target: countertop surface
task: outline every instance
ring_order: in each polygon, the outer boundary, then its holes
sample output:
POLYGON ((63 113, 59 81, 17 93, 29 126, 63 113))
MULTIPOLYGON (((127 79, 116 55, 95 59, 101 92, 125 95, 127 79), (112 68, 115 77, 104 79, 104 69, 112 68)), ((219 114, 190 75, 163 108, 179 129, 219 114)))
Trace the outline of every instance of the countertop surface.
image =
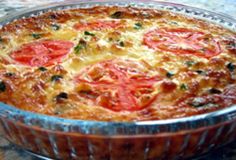
MULTIPOLYGON (((167 0, 169 2, 179 3, 209 10, 220 13, 226 14, 235 18, 236 20, 236 0, 171 0, 173 1, 167 0)), ((18 11, 23 9, 45 4, 63 1, 64 0, 0 0, 0 17, 4 16, 4 15, 18 11)), ((0 135, 0 160, 42 160, 42 158, 38 158, 19 148, 10 143, 2 137, 0 135)), ((194 160, 236 160, 236 142, 234 142, 226 146, 220 148, 198 158, 194 158, 194 160)))

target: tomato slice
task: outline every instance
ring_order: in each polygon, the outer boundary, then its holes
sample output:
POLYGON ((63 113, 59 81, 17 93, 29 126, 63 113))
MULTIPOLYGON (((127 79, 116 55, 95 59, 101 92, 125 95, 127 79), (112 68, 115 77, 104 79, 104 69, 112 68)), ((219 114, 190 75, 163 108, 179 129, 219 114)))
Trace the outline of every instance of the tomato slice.
POLYGON ((16 62, 24 65, 33 66, 48 66, 61 62, 64 57, 69 53, 71 49, 74 45, 72 42, 60 40, 44 40, 42 41, 34 42, 22 45, 19 49, 10 53, 10 57, 16 62))
MULTIPOLYGON (((130 67, 134 62, 126 60, 125 66, 119 63, 115 60, 107 60, 109 61, 104 61, 91 66, 82 70, 80 74, 75 78, 77 83, 89 85, 91 89, 87 94, 96 95, 98 96, 83 96, 92 101, 96 105, 102 106, 106 108, 110 109, 114 111, 120 111, 124 110, 131 111, 140 110, 150 105, 156 99, 157 95, 154 90, 154 84, 161 80, 159 76, 149 76, 146 72, 140 71, 131 71, 134 69, 130 67), (103 72, 101 76, 97 79, 93 79, 88 75, 88 71, 95 68, 102 68, 103 72), (136 72, 134 77, 130 72, 136 72), (145 95, 146 97, 142 96, 145 95)), ((97 73, 101 74, 101 72, 97 73)))
POLYGON ((210 58, 217 55, 221 53, 221 48, 218 42, 211 36, 202 32, 196 31, 190 29, 184 28, 179 28, 171 29, 165 28, 161 28, 159 29, 155 29, 148 32, 144 35, 143 42, 146 45, 150 48, 157 50, 166 51, 171 52, 177 54, 190 54, 206 58, 210 58))
POLYGON ((108 20, 106 21, 102 20, 98 20, 96 21, 91 22, 79 23, 75 24, 74 27, 77 30, 101 30, 115 28, 119 27, 121 25, 120 21, 116 20, 108 20))

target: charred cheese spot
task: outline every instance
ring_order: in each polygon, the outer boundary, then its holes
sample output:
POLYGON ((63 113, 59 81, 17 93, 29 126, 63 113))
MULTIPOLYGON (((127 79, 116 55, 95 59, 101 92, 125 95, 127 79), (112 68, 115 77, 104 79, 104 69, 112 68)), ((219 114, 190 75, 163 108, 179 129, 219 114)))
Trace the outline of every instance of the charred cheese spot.
POLYGON ((173 90, 175 90, 177 86, 174 82, 170 81, 163 81, 161 84, 161 86, 162 92, 167 93, 173 92, 173 90))

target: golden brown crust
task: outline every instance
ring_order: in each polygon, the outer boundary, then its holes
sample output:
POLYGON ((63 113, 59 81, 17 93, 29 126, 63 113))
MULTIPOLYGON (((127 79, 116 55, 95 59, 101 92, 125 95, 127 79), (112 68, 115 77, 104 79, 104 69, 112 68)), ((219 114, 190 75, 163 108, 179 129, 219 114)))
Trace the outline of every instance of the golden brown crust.
POLYGON ((162 18, 166 16, 171 19, 176 20, 182 20, 186 21, 190 23, 195 23, 196 26, 197 24, 200 28, 207 29, 212 27, 218 31, 224 28, 221 27, 205 21, 185 16, 181 16, 175 13, 171 13, 171 12, 152 9, 145 9, 130 7, 112 7, 99 6, 95 7, 86 9, 75 9, 59 11, 54 11, 48 12, 38 16, 22 19, 17 20, 6 25, 4 25, 0 31, 3 35, 5 31, 6 32, 17 33, 18 30, 26 29, 32 31, 40 31, 42 30, 44 26, 46 26, 50 25, 54 23, 63 23, 71 19, 81 19, 85 16, 90 15, 94 15, 99 17, 103 17, 110 16, 115 13, 119 11, 118 18, 121 18, 119 19, 126 18, 136 19, 140 20, 153 18, 156 19, 162 18))

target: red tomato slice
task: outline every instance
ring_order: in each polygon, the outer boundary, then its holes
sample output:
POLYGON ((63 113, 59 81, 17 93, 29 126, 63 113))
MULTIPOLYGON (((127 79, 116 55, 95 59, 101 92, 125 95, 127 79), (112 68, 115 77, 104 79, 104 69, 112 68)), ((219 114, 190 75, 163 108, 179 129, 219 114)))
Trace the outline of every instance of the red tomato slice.
POLYGON ((145 72, 137 72, 139 78, 135 77, 135 78, 130 75, 130 71, 133 69, 128 66, 133 66, 129 64, 134 62, 131 61, 126 61, 126 67, 119 64, 114 60, 110 60, 108 61, 104 61, 89 67, 82 70, 80 74, 75 78, 78 83, 82 83, 91 86, 92 90, 88 94, 98 95, 97 97, 87 96, 83 97, 92 100, 95 105, 99 105, 114 111, 120 111, 124 110, 131 111, 140 110, 148 106, 155 100, 157 96, 154 92, 154 84, 161 80, 159 76, 150 76, 145 72), (96 67, 103 68, 104 72, 103 72, 101 77, 97 80, 92 80, 94 79, 89 78, 88 71, 92 68, 96 67), (142 98, 143 93, 148 94, 148 98, 143 103, 142 98))
POLYGON ((32 66, 48 66, 61 62, 61 61, 70 51, 74 44, 72 42, 59 40, 46 40, 42 41, 34 42, 26 44, 22 46, 17 50, 10 53, 10 57, 18 63, 25 65, 32 66))
POLYGON ((146 45, 150 48, 158 50, 166 51, 171 52, 177 54, 190 54, 206 58, 210 58, 217 55, 221 53, 221 48, 218 42, 212 37, 202 32, 196 31, 191 30, 191 29, 182 28, 172 29, 163 28, 159 29, 151 30, 144 35, 143 42, 146 45))
POLYGON ((99 20, 97 21, 91 22, 79 23, 75 24, 74 27, 77 30, 101 30, 115 28, 119 27, 121 25, 120 21, 114 20, 109 20, 105 21, 103 20, 99 20))

